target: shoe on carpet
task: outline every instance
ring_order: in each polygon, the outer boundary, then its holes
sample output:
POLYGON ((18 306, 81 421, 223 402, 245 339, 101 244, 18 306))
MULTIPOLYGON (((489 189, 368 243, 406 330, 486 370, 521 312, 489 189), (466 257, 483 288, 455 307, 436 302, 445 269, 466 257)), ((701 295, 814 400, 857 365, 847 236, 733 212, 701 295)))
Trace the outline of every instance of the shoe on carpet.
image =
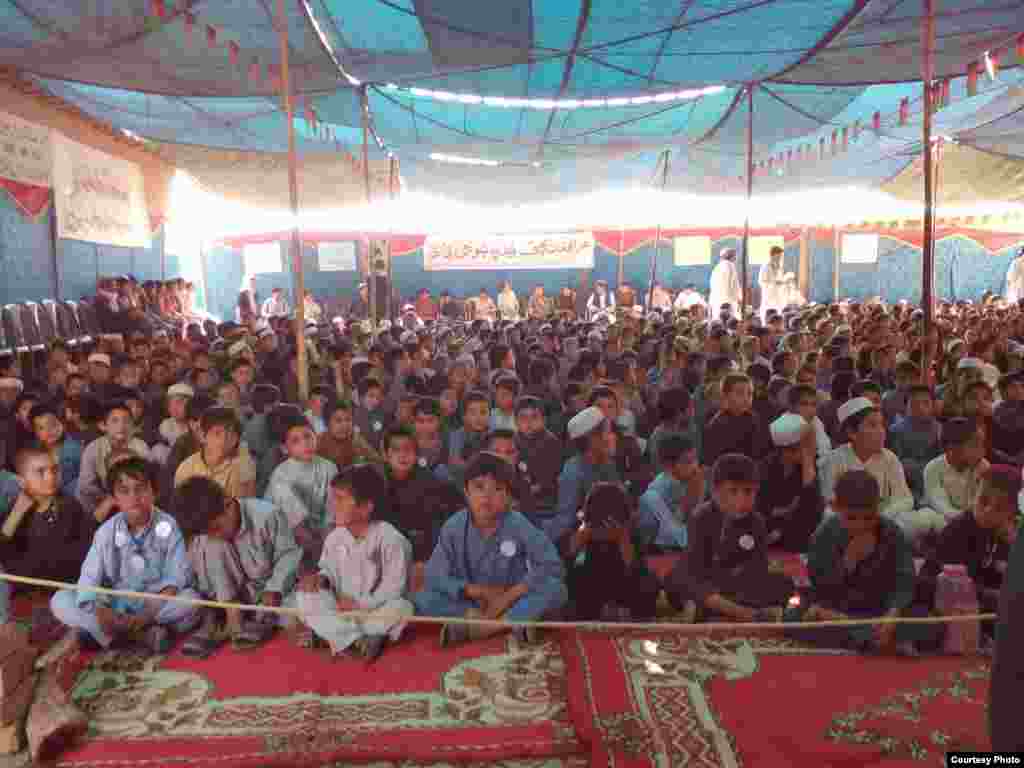
POLYGON ((446 648, 467 642, 470 636, 470 625, 459 623, 457 624, 447 624, 443 625, 440 633, 440 647, 446 648))
POLYGON ((381 654, 386 644, 387 637, 383 635, 374 635, 363 638, 359 641, 360 647, 360 654, 367 663, 371 663, 377 659, 381 654))
POLYGON ((173 632, 167 627, 159 624, 154 624, 146 629, 141 637, 141 647, 150 653, 156 655, 164 655, 170 652, 174 644, 173 632))

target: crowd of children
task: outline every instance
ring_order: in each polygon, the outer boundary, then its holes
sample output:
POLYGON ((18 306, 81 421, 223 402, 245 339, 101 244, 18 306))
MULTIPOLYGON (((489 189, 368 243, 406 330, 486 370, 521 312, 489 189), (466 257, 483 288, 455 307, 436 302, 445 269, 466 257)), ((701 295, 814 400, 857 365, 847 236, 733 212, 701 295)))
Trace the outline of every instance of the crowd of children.
MULTIPOLYGON (((0 478, 0 563, 6 572, 79 584, 52 596, 51 611, 86 646, 134 645, 162 654, 184 635, 183 652, 204 658, 229 641, 239 648, 259 647, 283 622, 299 644, 372 659, 400 638, 409 615, 509 620, 525 641, 535 634, 529 622, 553 619, 653 621, 663 592, 679 620, 788 621, 933 613, 936 587, 948 565, 966 565, 982 607, 993 607, 1016 530, 1024 446, 1024 315, 997 302, 941 304, 928 336, 919 309, 854 302, 736 318, 728 310, 707 322, 701 306, 646 314, 632 310, 585 323, 566 315, 507 322, 437 320, 377 328, 339 323, 307 329, 309 397, 300 402, 297 338, 287 317, 256 327, 222 323, 216 339, 190 334, 174 340, 162 331, 104 339, 90 352, 58 342, 22 376, 27 360, 0 359, 0 407, 6 420, 0 478), (98 587, 290 609, 287 613, 199 609, 186 601, 108 597, 98 587), (773 562, 777 552, 805 553, 808 579, 794 581, 773 562), (650 563, 667 555, 673 565, 658 578, 650 563)), ((939 648, 942 628, 883 624, 831 631, 792 630, 802 639, 861 650, 912 652, 939 648)), ((501 625, 449 622, 439 634, 443 645, 494 634, 501 625)), ((10 586, 4 583, 0 610, 7 612, 10 586)))

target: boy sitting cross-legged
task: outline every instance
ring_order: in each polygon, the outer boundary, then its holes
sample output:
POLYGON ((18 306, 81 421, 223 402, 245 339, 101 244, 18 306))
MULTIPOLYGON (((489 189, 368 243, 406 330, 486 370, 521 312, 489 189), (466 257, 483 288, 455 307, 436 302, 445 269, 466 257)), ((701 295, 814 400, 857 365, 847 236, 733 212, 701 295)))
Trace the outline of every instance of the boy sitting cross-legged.
MULTIPOLYGON (((553 543, 521 514, 510 510, 511 467, 499 457, 483 451, 472 459, 465 469, 465 492, 469 507, 453 515, 443 526, 439 540, 426 567, 424 589, 412 597, 418 613, 427 616, 503 619, 514 621, 536 621, 559 611, 566 605, 567 595, 562 564, 553 543)), ((449 624, 442 627, 441 646, 489 636, 501 631, 500 627, 481 625, 449 624)), ((521 630, 520 635, 528 640, 533 633, 521 630)))
POLYGON ((198 594, 191 587, 194 577, 182 534, 174 518, 154 506, 157 471, 154 465, 138 456, 116 462, 110 469, 109 479, 118 513, 105 522, 96 533, 82 568, 78 583, 85 591, 60 590, 51 599, 51 609, 56 618, 67 626, 79 630, 79 643, 107 648, 118 639, 141 637, 142 647, 153 653, 166 653, 173 646, 173 632, 189 632, 199 620, 198 612, 190 605, 173 601, 115 598, 89 591, 93 586, 198 599, 198 594))
MULTIPOLYGON (((178 486, 174 499, 175 515, 189 540, 189 557, 197 577, 198 590, 206 597, 222 602, 258 603, 273 607, 281 606, 294 587, 302 557, 302 553, 282 512, 269 502, 254 498, 236 498, 228 493, 212 478, 196 476, 178 486)), ((259 645, 266 639, 278 618, 270 613, 253 613, 250 621, 244 621, 239 609, 227 609, 225 627, 236 647, 249 648, 259 645)), ((218 631, 219 615, 207 609, 203 628, 186 642, 183 651, 186 655, 205 657, 218 648, 225 636, 218 631)))
POLYGON ((378 657, 387 641, 397 641, 405 627, 404 617, 412 615, 414 608, 405 596, 412 551, 409 541, 390 523, 374 519, 376 507, 386 496, 386 482, 380 470, 372 465, 360 464, 347 469, 332 480, 331 495, 336 527, 326 539, 319 564, 319 573, 308 574, 299 585, 298 603, 306 629, 298 634, 299 643, 311 647, 313 633, 327 642, 335 655, 352 650, 369 662, 378 657), (368 616, 348 618, 341 614, 354 611, 369 612, 368 616))

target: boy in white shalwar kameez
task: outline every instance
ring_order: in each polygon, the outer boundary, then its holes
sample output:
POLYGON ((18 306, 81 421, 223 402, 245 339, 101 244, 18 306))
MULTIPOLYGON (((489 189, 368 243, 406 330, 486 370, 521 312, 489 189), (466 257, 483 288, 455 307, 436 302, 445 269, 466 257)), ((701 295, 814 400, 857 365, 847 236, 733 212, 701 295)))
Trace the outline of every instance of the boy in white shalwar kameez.
POLYGON ((335 477, 331 484, 331 502, 337 527, 327 536, 319 563, 320 573, 307 575, 299 586, 298 603, 302 621, 309 630, 299 632, 299 644, 312 645, 310 631, 327 642, 335 655, 351 650, 369 662, 377 658, 388 640, 396 642, 406 626, 402 618, 414 614, 414 606, 405 597, 412 554, 411 543, 390 523, 372 520, 378 501, 386 497, 386 480, 374 466, 355 465, 335 477), (343 614, 351 611, 368 612, 368 616, 347 619, 343 614))

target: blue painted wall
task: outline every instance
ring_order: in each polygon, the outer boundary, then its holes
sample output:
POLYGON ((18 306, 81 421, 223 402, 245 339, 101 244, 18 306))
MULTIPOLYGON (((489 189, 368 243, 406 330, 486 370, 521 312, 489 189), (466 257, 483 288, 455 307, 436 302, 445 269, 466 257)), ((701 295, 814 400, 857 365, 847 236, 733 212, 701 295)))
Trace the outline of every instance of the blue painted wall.
POLYGON ((149 248, 123 248, 71 240, 53 240, 52 228, 53 206, 36 219, 30 219, 21 212, 7 194, 0 193, 0 304, 49 298, 77 299, 95 294, 96 279, 100 275, 131 274, 141 280, 178 276, 178 258, 164 255, 164 237, 162 231, 154 236, 149 248))
MULTIPOLYGON (((394 257, 392 268, 395 286, 408 299, 420 288, 427 287, 435 296, 445 289, 462 296, 471 295, 485 287, 493 296, 499 282, 507 278, 521 295, 540 283, 548 294, 555 294, 563 285, 578 285, 581 270, 504 270, 424 271, 422 250, 394 257)), ((880 295, 888 301, 920 301, 921 251, 896 239, 881 237, 877 264, 863 265, 839 264, 840 297, 863 299, 880 295)), ((1005 274, 1015 249, 1010 247, 994 255, 970 239, 955 237, 937 242, 935 289, 940 297, 977 299, 986 290, 1001 292, 1005 287, 1005 274)), ((242 255, 239 249, 219 248, 207 254, 207 283, 210 294, 210 311, 223 316, 233 315, 242 276, 242 255)), ((726 238, 712 244, 712 265, 674 267, 671 243, 663 240, 657 256, 656 276, 660 282, 675 289, 693 283, 706 292, 712 270, 725 247, 740 248, 740 238, 726 238)), ((809 237, 810 273, 809 300, 823 302, 832 301, 835 254, 831 232, 823 231, 809 237)), ((304 252, 307 285, 319 299, 352 295, 360 277, 354 272, 321 272, 317 269, 315 247, 306 245, 304 252)), ((654 245, 649 243, 626 254, 624 265, 624 279, 638 289, 646 292, 654 245)), ((590 280, 602 279, 617 285, 618 263, 617 254, 597 246, 590 280)), ((266 297, 272 287, 281 287, 291 297, 290 277, 285 271, 257 276, 257 291, 266 297)), ((799 242, 787 242, 784 260, 786 271, 799 272, 799 242)), ((751 266, 751 280, 756 287, 759 265, 751 266)))

